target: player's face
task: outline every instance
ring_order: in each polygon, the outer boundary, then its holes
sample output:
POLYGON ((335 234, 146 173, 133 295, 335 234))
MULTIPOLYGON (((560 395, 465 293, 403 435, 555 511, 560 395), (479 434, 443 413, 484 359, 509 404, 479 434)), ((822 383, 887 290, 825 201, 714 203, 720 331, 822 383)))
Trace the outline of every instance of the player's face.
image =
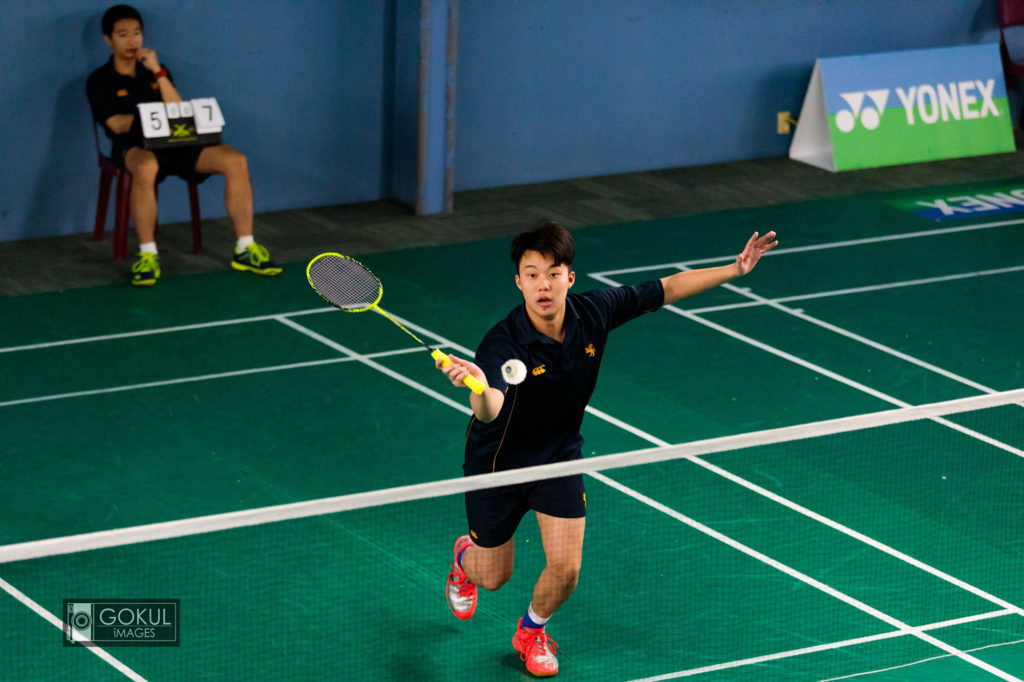
POLYGON ((115 23, 110 36, 104 36, 107 43, 112 48, 115 58, 126 60, 137 59, 138 51, 142 48, 143 40, 142 27, 136 19, 121 19, 115 23))
POLYGON ((563 312, 568 291, 574 283, 575 274, 568 265, 556 263, 553 256, 547 256, 536 251, 527 250, 520 260, 518 273, 515 278, 517 286, 523 293, 526 306, 531 313, 543 319, 555 319, 563 312))

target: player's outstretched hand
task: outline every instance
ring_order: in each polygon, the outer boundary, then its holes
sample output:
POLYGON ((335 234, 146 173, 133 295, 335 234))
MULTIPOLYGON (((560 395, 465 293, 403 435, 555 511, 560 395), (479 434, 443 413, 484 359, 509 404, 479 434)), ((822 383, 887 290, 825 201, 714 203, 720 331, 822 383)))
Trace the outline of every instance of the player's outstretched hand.
POLYGON ((770 231, 763 236, 759 237, 759 233, 755 232, 748 241, 743 251, 737 256, 736 263, 738 269, 741 276, 750 272, 755 266, 763 254, 776 247, 779 241, 775 240, 776 234, 774 231, 770 231))
POLYGON ((442 367, 442 360, 435 360, 435 367, 443 372, 453 385, 460 387, 464 387, 464 379, 468 376, 473 376, 487 386, 487 380, 485 375, 481 369, 473 363, 449 354, 448 357, 452 363, 442 367))

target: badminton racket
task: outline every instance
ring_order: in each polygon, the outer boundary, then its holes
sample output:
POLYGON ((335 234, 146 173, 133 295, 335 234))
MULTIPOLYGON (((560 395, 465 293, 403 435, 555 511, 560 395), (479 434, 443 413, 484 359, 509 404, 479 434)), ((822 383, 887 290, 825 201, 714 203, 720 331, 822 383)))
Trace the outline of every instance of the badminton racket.
MULTIPOLYGON (((328 304, 347 312, 356 313, 374 310, 406 333, 430 352, 432 358, 441 362, 444 367, 453 363, 440 349, 428 345, 384 310, 377 305, 382 297, 382 283, 371 271, 358 261, 348 256, 331 252, 321 254, 312 259, 306 269, 307 278, 311 286, 328 304)), ((475 393, 482 394, 486 386, 473 376, 467 376, 462 382, 475 393)))

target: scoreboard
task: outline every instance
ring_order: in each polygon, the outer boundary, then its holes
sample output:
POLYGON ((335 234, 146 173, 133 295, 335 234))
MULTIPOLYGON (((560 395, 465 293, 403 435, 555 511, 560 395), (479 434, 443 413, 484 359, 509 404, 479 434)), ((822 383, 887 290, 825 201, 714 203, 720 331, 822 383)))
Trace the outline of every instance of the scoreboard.
POLYGON ((178 102, 150 102, 138 104, 139 118, 143 135, 143 148, 148 149, 163 149, 188 146, 216 144, 222 144, 221 134, 224 124, 224 119, 218 104, 215 98, 201 98, 178 102))

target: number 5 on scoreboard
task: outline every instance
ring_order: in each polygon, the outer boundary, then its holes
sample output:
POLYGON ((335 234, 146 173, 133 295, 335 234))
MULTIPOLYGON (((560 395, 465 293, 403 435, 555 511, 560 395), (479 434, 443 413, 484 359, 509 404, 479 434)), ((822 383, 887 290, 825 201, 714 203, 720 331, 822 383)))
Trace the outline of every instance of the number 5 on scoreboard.
POLYGON ((200 98, 191 100, 197 134, 214 133, 221 132, 225 122, 218 104, 215 98, 200 98))
POLYGON ((164 102, 138 103, 140 121, 144 138, 152 138, 167 137, 170 132, 167 113, 164 102))

